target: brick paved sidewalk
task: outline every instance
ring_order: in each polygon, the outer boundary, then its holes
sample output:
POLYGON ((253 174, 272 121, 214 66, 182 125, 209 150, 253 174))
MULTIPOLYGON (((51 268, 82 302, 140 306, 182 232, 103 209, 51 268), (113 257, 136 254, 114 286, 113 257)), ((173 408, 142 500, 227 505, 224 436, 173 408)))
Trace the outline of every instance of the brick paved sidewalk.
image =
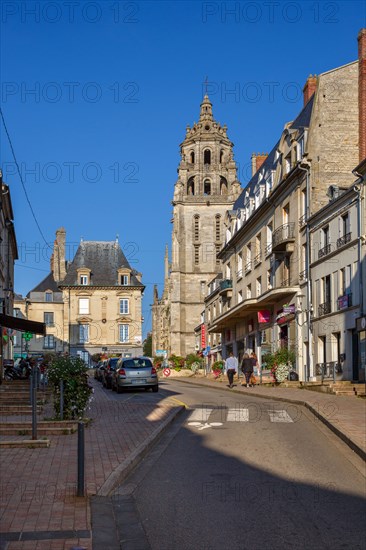
POLYGON ((89 496, 96 494, 105 494, 117 480, 116 471, 120 473, 122 463, 143 450, 147 442, 152 439, 174 418, 181 408, 167 398, 157 403, 133 403, 134 393, 124 399, 115 399, 116 394, 106 390, 97 382, 93 380, 94 394, 90 409, 86 414, 93 420, 85 430, 85 466, 86 498, 76 497, 77 477, 77 434, 50 436, 51 444, 49 449, 8 448, 1 449, 0 510, 0 550, 69 550, 75 546, 92 550, 90 509, 89 496))
POLYGON ((298 388, 273 387, 257 385, 251 388, 242 387, 240 382, 236 381, 233 389, 228 388, 226 380, 217 381, 196 377, 176 379, 183 382, 203 385, 217 389, 243 393, 276 401, 284 401, 305 406, 321 420, 366 461, 366 400, 361 398, 346 396, 339 396, 298 388))

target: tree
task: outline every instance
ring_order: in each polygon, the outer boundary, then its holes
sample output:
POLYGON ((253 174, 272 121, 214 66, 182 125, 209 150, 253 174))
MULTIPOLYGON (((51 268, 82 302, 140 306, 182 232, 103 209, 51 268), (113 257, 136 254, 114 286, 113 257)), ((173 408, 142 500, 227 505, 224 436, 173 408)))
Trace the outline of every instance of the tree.
POLYGON ((143 344, 143 354, 148 357, 152 357, 152 334, 150 333, 149 332, 143 344))

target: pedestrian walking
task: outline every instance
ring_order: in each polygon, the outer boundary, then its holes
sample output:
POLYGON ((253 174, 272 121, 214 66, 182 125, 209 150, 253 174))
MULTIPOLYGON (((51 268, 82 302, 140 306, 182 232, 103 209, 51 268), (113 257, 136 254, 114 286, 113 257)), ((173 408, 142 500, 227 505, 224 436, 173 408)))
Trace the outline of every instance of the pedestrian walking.
POLYGON ((252 385, 255 385, 257 381, 256 377, 258 376, 259 378, 259 365, 256 353, 254 352, 252 352, 250 356, 251 361, 252 359, 253 367, 253 372, 251 377, 251 381, 252 385))
POLYGON ((236 373, 237 375, 238 369, 238 361, 236 357, 234 357, 233 352, 230 352, 228 357, 225 362, 225 371, 227 375, 229 383, 229 387, 232 388, 233 386, 233 380, 236 373))
POLYGON ((252 358, 250 358, 248 353, 245 353, 241 364, 241 369, 245 377, 246 382, 242 384, 249 388, 250 385, 250 379, 253 373, 253 362, 252 358))

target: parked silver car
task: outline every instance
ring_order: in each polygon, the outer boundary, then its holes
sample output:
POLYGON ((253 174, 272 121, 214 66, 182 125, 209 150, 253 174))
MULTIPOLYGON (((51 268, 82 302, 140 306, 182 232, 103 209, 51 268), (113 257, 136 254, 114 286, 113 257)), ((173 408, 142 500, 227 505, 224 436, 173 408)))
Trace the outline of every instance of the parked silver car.
POLYGON ((116 369, 113 374, 112 383, 112 389, 116 390, 120 394, 124 389, 129 388, 143 387, 147 389, 151 388, 153 392, 158 392, 158 377, 157 372, 150 358, 141 356, 142 357, 124 358, 120 358, 116 366, 116 369))

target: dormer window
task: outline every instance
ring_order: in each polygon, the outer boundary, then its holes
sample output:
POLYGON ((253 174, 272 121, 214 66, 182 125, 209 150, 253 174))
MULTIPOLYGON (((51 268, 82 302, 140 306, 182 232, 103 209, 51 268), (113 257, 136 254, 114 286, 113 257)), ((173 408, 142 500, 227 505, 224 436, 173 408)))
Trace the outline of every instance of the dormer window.
POLYGON ((91 278, 91 270, 85 267, 82 267, 77 270, 77 279, 78 283, 77 284, 81 286, 86 286, 90 284, 91 278))
POLYGON ((88 276, 86 275, 80 275, 80 281, 79 279, 80 285, 88 285, 88 276))
POLYGON ((51 291, 47 291, 46 293, 45 291, 45 302, 53 302, 53 293, 51 291))
POLYGON ((120 275, 120 283, 122 286, 126 286, 129 285, 129 276, 127 274, 124 274, 120 275))

